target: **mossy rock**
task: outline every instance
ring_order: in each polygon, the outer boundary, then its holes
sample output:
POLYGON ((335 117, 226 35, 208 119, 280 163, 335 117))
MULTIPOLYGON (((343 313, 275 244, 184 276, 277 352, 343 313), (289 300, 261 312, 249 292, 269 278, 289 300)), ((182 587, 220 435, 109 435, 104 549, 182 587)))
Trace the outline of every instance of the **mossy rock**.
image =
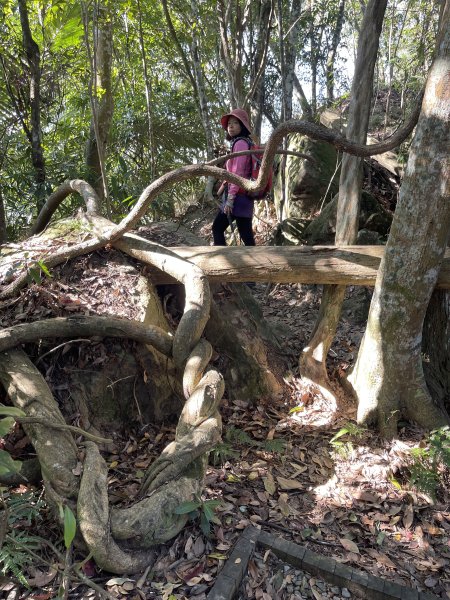
MULTIPOLYGON (((306 136, 297 134, 290 136, 288 150, 304 153, 312 157, 313 161, 293 156, 288 157, 286 163, 286 184, 287 196, 283 211, 283 218, 312 219, 322 206, 331 200, 332 196, 337 192, 339 181, 339 168, 336 172, 338 160, 338 155, 334 147, 327 143, 310 139, 306 136)), ((278 214, 280 215, 281 189, 279 175, 275 189, 275 202, 278 214)))
MULTIPOLYGON (((324 208, 318 217, 308 222, 303 219, 290 218, 283 221, 281 228, 283 243, 294 244, 305 243, 309 245, 330 245, 334 244, 336 228, 337 194, 324 208)), ((373 245, 377 244, 388 235, 392 220, 392 215, 383 208, 372 195, 364 191, 361 198, 361 206, 359 220, 359 230, 365 232, 358 243, 363 243, 373 245)))

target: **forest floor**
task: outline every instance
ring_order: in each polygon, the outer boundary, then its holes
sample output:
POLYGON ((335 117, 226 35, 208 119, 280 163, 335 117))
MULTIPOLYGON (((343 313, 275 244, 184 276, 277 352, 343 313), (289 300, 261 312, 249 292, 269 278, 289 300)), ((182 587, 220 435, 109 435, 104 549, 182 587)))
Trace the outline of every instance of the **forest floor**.
MULTIPOLYGON (((244 398, 224 398, 220 408, 224 426, 223 443, 212 452, 202 501, 219 500, 209 535, 202 531, 199 518, 193 519, 173 541, 160 548, 159 557, 150 572, 133 577, 115 577, 98 571, 92 559, 84 563, 81 571, 115 598, 172 600, 188 598, 204 599, 242 530, 251 524, 373 575, 450 599, 450 488, 448 471, 442 471, 435 500, 413 488, 409 482, 413 462, 411 448, 426 447, 423 431, 403 423, 396 441, 386 442, 355 424, 356 406, 342 394, 336 403, 329 402, 300 380, 297 364, 300 353, 314 326, 322 292, 319 286, 257 284, 252 291, 261 304, 264 316, 278 333, 286 363, 286 394, 279 401, 268 397, 253 405, 244 398)), ((26 597, 41 600, 57 597, 64 556, 51 550, 62 546, 60 533, 47 514, 40 490, 22 486, 2 492, 4 501, 13 500, 18 511, 9 533, 18 541, 17 552, 28 545, 35 554, 17 561, 19 569, 28 580, 30 588, 0 580, 0 596, 12 600, 26 597)), ((109 466, 110 502, 118 504, 135 497, 146 468, 174 438, 174 423, 130 430, 116 443, 117 451, 104 454, 109 466)), ((351 598, 349 590, 330 587, 310 575, 293 570, 267 553, 253 556, 240 597, 254 599, 351 598)), ((351 366, 363 332, 371 293, 367 289, 350 287, 327 367, 334 383, 351 366)), ((105 269, 102 275, 104 289, 109 290, 102 302, 109 302, 114 313, 126 314, 123 296, 110 291, 119 284, 116 274, 105 269)), ((32 287, 19 303, 13 305, 1 325, 24 320, 32 287)), ((93 598, 97 594, 74 575, 71 580, 69 598, 93 598)), ((17 433, 6 448, 17 455, 26 445, 26 440, 17 433)), ((78 281, 78 293, 89 295, 90 282, 78 281)), ((260 241, 264 242, 264 230, 259 228, 260 241)), ((85 559, 75 553, 73 560, 85 559)))

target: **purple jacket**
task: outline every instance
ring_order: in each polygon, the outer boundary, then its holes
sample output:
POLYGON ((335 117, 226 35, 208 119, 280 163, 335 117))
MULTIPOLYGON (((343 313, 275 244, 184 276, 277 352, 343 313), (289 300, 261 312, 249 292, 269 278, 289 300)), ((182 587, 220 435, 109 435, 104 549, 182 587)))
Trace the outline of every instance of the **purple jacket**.
MULTIPOLYGON (((246 217, 250 218, 253 216, 254 200, 241 191, 238 185, 232 183, 228 183, 228 195, 235 195, 234 205, 232 214, 237 217, 246 217)), ((251 155, 240 156, 229 159, 226 164, 226 171, 234 173, 243 177, 249 179, 251 175, 251 155)), ((232 147, 232 152, 237 152, 244 151, 249 149, 248 144, 244 139, 239 139, 232 147)), ((221 207, 222 213, 225 202, 224 197, 221 207)))

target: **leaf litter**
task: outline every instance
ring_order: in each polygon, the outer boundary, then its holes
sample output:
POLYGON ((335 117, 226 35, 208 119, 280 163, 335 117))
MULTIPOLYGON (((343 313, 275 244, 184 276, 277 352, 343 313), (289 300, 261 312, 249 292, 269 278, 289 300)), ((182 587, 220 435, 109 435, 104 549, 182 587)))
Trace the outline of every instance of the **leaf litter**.
MULTIPOLYGON (((151 571, 132 578, 111 578, 97 571, 92 560, 85 564, 86 572, 117 598, 204 599, 243 529, 252 524, 373 575, 450 599, 450 501, 448 473, 442 473, 442 485, 436 502, 406 486, 405 474, 411 449, 421 442, 424 433, 409 425, 400 430, 398 442, 382 442, 373 432, 362 430, 331 442, 334 436, 355 420, 355 407, 343 396, 333 405, 300 379, 296 362, 313 328, 320 301, 320 287, 311 285, 277 285, 271 288, 258 283, 253 292, 261 303, 266 318, 274 324, 291 367, 284 380, 289 391, 282 400, 264 399, 252 406, 243 398, 224 398, 221 410, 226 429, 245 433, 250 440, 233 438, 230 457, 224 451, 208 469, 203 500, 221 500, 215 513, 221 524, 212 523, 209 538, 202 532, 198 520, 192 520, 176 538, 159 549, 159 557, 151 571), (268 443, 284 442, 277 452, 268 443)), ((133 274, 125 268, 111 272, 85 256, 76 263, 87 278, 75 277, 70 283, 47 281, 32 285, 2 313, 2 325, 77 312, 84 314, 114 314, 137 319, 139 310, 131 295, 133 274)), ((124 504, 137 495, 142 474, 174 436, 175 423, 162 427, 149 425, 129 431, 113 451, 104 453, 109 466, 110 502, 124 504)), ((249 565, 244 584, 246 598, 289 598, 302 584, 306 598, 328 597, 329 589, 320 587, 313 576, 293 573, 292 568, 272 557, 257 553, 249 565)), ((370 290, 349 287, 340 326, 327 363, 332 380, 336 381, 353 361, 364 329, 364 320, 356 316, 367 308, 370 290)), ((22 453, 29 442, 18 427, 3 443, 5 450, 22 453)), ((26 575, 40 578, 42 595, 51 589, 52 570, 42 568, 26 575)), ((81 584, 70 591, 71 599, 94 596, 81 584)), ((101 361, 108 351, 100 341, 94 359, 101 361)), ((347 597, 343 590, 334 596, 347 597)), ((55 540, 58 532, 52 528, 55 540)))

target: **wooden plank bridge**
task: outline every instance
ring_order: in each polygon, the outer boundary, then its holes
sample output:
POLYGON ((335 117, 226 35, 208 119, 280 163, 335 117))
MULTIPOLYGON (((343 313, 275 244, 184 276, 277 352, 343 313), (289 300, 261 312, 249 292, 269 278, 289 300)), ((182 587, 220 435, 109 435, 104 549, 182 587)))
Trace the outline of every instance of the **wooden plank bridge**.
MULTIPOLYGON (((385 246, 344 246, 340 247, 328 246, 257 246, 253 247, 237 246, 224 247, 210 246, 186 247, 167 247, 167 253, 175 253, 202 268, 211 283, 240 282, 248 281, 282 283, 305 283, 351 285, 374 286, 377 273, 385 246)), ((437 285, 438 288, 450 289, 450 250, 447 250, 440 272, 437 285)), ((147 268, 155 284, 175 283, 168 275, 152 267, 147 268)), ((138 252, 146 252, 137 240, 130 237, 127 241, 138 252)))

